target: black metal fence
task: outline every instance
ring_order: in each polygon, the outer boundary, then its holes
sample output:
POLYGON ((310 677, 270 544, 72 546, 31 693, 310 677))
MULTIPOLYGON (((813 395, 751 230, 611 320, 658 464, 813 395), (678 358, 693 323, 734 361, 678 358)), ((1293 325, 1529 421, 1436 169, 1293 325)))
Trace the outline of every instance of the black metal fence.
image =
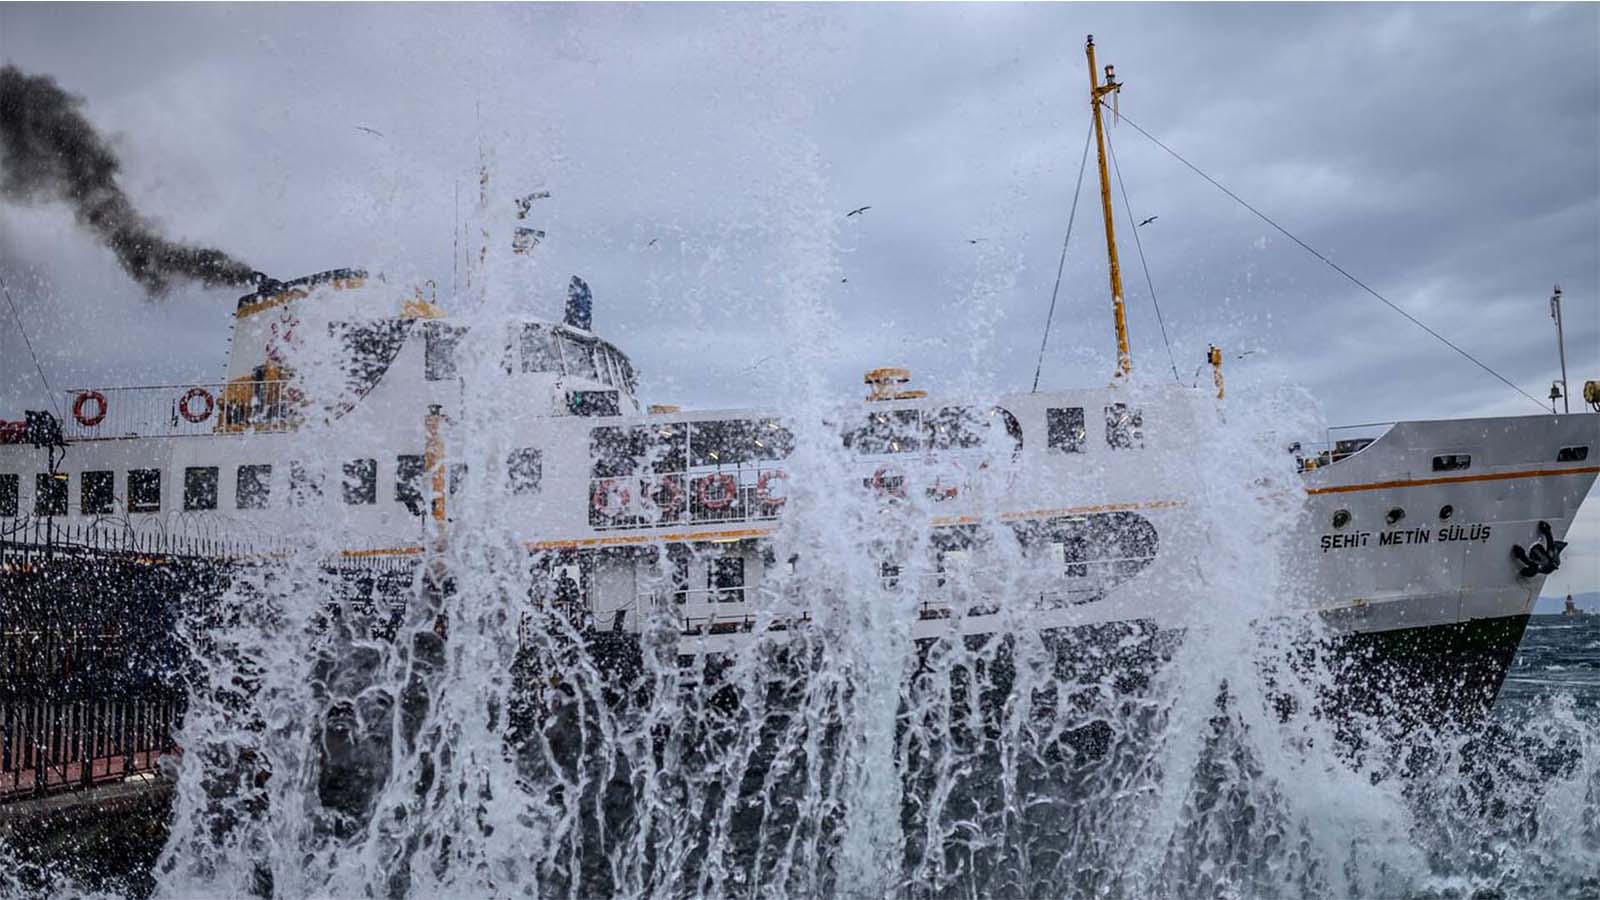
POLYGON ((161 756, 178 751, 171 737, 184 711, 189 656, 178 633, 179 617, 212 600, 225 585, 230 560, 250 557, 255 549, 203 537, 142 534, 101 528, 67 528, 40 521, 16 526, 0 536, 0 802, 134 776, 157 769, 161 756))
POLYGON ((0 525, 0 571, 62 557, 127 558, 232 561, 264 558, 283 552, 283 548, 255 542, 243 542, 204 532, 137 530, 110 518, 68 525, 56 523, 49 517, 31 517, 0 525))

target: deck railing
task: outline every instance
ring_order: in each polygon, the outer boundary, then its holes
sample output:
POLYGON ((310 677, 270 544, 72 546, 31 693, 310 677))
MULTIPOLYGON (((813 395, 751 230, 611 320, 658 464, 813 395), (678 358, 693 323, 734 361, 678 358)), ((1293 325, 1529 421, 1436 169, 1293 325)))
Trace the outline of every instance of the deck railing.
POLYGON ((1388 432, 1396 422, 1380 422, 1343 426, 1336 426, 1326 429, 1323 435, 1314 439, 1294 442, 1288 446, 1289 451, 1295 455, 1299 469, 1303 472, 1335 464, 1365 448, 1388 432))
POLYGON ((772 519, 777 518, 783 507, 786 472, 778 466, 746 466, 717 472, 636 475, 591 479, 589 493, 590 525, 597 529, 649 528, 683 524, 772 519))
POLYGON ((304 403, 299 393, 288 381, 237 381, 224 383, 83 389, 66 391, 64 435, 69 441, 147 437, 194 436, 250 432, 291 430, 297 426, 304 403))
POLYGON ((284 542, 262 539, 242 540, 213 535, 133 529, 107 519, 87 522, 58 522, 48 517, 26 517, 0 523, 0 572, 9 566, 22 567, 51 562, 57 559, 118 557, 148 561, 170 558, 225 562, 264 558, 285 553, 289 546, 284 542))
MULTIPOLYGON (((716 634, 749 631, 755 627, 756 619, 745 602, 748 587, 740 587, 664 590, 639 595, 638 602, 641 617, 646 614, 641 607, 676 610, 682 634, 716 634)), ((784 630, 791 624, 788 620, 770 619, 766 627, 771 630, 784 630)), ((809 621, 809 613, 801 613, 795 621, 809 621)))

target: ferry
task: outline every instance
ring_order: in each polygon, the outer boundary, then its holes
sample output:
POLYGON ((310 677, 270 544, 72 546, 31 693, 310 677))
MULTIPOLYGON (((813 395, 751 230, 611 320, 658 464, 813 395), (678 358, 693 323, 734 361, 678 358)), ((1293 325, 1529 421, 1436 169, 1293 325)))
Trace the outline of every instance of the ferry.
MULTIPOLYGON (((575 275, 544 312, 471 328, 451 318, 433 295, 347 268, 261 286, 238 300, 224 376, 207 384, 75 388, 62 395, 59 416, 40 410, 0 427, 0 542, 150 534, 215 542, 220 564, 284 553, 312 522, 336 522, 340 545, 328 564, 348 568, 422 565, 448 541, 470 496, 526 554, 535 579, 530 604, 562 609, 594 641, 633 647, 652 629, 670 628, 686 665, 727 656, 752 641, 813 626, 815 609, 780 588, 800 567, 826 564, 789 552, 785 529, 792 516, 826 514, 830 496, 926 530, 925 548, 883 547, 871 576, 915 606, 912 640, 1145 623, 1181 630, 1206 617, 1205 570, 1213 552, 1202 524, 1214 516, 1190 439, 1219 414, 1222 353, 1212 352, 1217 390, 1132 383, 1103 136, 1098 160, 1118 345, 1117 372, 1108 386, 969 397, 926 397, 898 367, 867 371, 865 398, 844 398, 816 422, 775 409, 686 410, 641 402, 638 373, 626 351, 597 332, 590 287, 575 275), (467 425, 487 407, 498 409, 493 439, 470 439, 467 425), (818 435, 835 442, 825 464, 797 464, 818 435)), ((1366 435, 1283 447, 1305 504, 1288 544, 1314 603, 1285 613, 1321 617, 1328 632, 1410 670, 1421 666, 1453 703, 1492 703, 1546 577, 1559 567, 1566 534, 1600 468, 1600 415, 1588 413, 1395 422, 1366 435)), ((1109 66, 1101 82, 1089 44, 1094 127, 1118 85, 1109 66)), ((538 232, 520 226, 511 252, 529 252, 538 232)))

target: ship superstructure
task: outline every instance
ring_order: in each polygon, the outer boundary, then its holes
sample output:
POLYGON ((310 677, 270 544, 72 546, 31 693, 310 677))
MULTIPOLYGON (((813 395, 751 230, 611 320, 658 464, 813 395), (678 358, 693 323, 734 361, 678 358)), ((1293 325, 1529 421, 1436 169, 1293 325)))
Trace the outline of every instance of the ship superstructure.
MULTIPOLYGON (((803 628, 811 616, 803 601, 755 603, 756 595, 803 561, 775 548, 782 519, 797 509, 795 453, 804 440, 836 441, 847 471, 828 487, 928 530, 930 558, 911 563, 885 552, 877 576, 917 598, 916 638, 989 633, 1017 622, 1046 631, 1139 620, 1181 630, 1206 614, 1200 576, 1208 562, 1198 460, 1185 440, 1218 411, 1212 391, 1133 385, 1102 144, 1100 170, 1119 357, 1112 385, 1092 389, 933 399, 903 387, 909 372, 873 370, 866 400, 843 403, 828 421, 799 421, 777 408, 694 411, 641 406, 635 369, 625 351, 595 333, 589 285, 573 277, 561 320, 530 317, 465 328, 429 295, 353 269, 268 284, 239 300, 225 377, 211 384, 70 390, 58 435, 37 415, 0 447, 0 541, 32 533, 181 535, 254 547, 264 558, 293 546, 313 513, 337 520, 339 559, 420 561, 449 529, 462 491, 490 491, 507 536, 526 549, 536 580, 530 602, 564 609, 588 633, 626 639, 665 619, 676 629, 683 659, 727 654, 752 636, 803 628), (493 450, 461 449, 451 432, 466 417, 463 383, 483 390, 486 380, 517 401, 493 450), (1026 603, 1020 613, 996 601, 1002 594, 1026 603)), ((1296 448, 1306 509, 1288 545, 1303 567, 1319 613, 1339 634, 1379 639, 1444 661, 1484 661, 1471 689, 1492 699, 1545 577, 1559 567, 1563 538, 1599 470, 1600 416, 1587 413, 1395 423, 1370 436, 1296 448)), ((1094 115, 1120 85, 1095 71, 1089 46, 1094 115)))

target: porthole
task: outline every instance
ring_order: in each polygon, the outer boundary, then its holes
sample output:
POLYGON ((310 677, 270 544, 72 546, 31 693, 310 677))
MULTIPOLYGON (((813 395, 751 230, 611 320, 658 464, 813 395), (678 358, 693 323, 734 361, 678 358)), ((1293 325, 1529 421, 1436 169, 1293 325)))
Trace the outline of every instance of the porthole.
POLYGON ((1402 508, 1397 507, 1390 510, 1386 516, 1386 523, 1393 525, 1404 519, 1406 514, 1402 508))
POLYGON ((1558 452, 1557 459, 1558 462, 1572 462, 1583 461, 1587 459, 1589 454, 1589 445, 1579 445, 1561 448, 1558 452))
POLYGON ((1344 527, 1351 521, 1351 515, 1348 510, 1340 509, 1333 514, 1332 521, 1333 528, 1339 529, 1344 527))
POLYGON ((1440 508, 1438 516, 1442 520, 1448 520, 1454 513, 1453 505, 1447 504, 1440 508))

